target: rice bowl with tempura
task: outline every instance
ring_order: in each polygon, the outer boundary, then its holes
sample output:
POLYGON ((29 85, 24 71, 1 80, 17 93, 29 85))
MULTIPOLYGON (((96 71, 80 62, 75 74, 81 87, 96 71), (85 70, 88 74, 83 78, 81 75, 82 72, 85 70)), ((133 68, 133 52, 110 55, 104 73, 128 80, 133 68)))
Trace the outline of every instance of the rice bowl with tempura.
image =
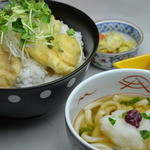
POLYGON ((39 1, 36 3, 33 1, 11 1, 0 10, 0 46, 0 57, 3 56, 8 59, 3 60, 0 64, 2 66, 0 70, 1 81, 0 88, 17 88, 34 86, 53 81, 62 77, 72 72, 80 66, 84 61, 83 45, 82 36, 81 32, 77 31, 76 32, 73 28, 69 28, 68 25, 64 24, 62 20, 57 20, 49 8, 47 4, 43 1, 39 1), (5 69, 3 64, 7 64, 6 65, 5 69), (13 63, 9 62, 13 59, 13 63))

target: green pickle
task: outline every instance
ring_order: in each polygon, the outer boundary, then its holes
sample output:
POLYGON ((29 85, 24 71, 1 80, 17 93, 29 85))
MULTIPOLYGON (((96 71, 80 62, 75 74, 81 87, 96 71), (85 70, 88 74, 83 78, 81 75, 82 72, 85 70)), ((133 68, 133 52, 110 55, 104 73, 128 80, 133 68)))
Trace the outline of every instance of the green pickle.
POLYGON ((115 31, 110 31, 112 32, 107 32, 103 34, 104 36, 104 38, 102 39, 100 39, 98 49, 97 51, 99 52, 106 53, 119 53, 128 51, 132 49, 136 46, 136 41, 132 38, 127 35, 126 34, 115 31))

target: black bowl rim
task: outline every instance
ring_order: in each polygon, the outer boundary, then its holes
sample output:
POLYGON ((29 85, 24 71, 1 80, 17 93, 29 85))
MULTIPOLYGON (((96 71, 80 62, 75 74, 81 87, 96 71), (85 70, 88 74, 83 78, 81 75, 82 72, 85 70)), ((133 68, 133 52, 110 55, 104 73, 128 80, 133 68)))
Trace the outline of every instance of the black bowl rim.
POLYGON ((135 47, 129 50, 129 51, 117 53, 111 54, 108 53, 96 52, 102 54, 103 55, 112 56, 116 56, 117 55, 118 56, 124 54, 126 54, 130 52, 134 51, 139 48, 142 43, 144 39, 144 34, 141 28, 135 24, 129 21, 118 19, 104 19, 102 20, 95 21, 95 23, 96 25, 101 23, 110 22, 118 22, 131 25, 133 28, 138 28, 136 29, 140 31, 138 31, 141 35, 141 39, 140 40, 135 47))
MULTIPOLYGON (((54 85, 56 83, 61 82, 61 81, 66 79, 72 76, 81 70, 89 63, 90 63, 91 59, 94 55, 97 49, 97 47, 95 47, 95 49, 87 59, 75 70, 69 74, 65 76, 60 78, 53 81, 52 81, 45 83, 33 86, 26 87, 16 88, 1 88, 0 91, 17 91, 26 90, 30 90, 34 89, 41 88, 51 85, 54 85)), ((84 12, 73 6, 68 4, 52 0, 51 1, 51 2, 56 3, 69 7, 71 7, 71 8, 76 10, 85 16, 92 22, 93 22, 93 26, 95 24, 95 29, 97 29, 97 34, 98 32, 98 30, 94 21, 84 12)), ((99 38, 98 33, 97 36, 97 45, 98 47, 99 38)))

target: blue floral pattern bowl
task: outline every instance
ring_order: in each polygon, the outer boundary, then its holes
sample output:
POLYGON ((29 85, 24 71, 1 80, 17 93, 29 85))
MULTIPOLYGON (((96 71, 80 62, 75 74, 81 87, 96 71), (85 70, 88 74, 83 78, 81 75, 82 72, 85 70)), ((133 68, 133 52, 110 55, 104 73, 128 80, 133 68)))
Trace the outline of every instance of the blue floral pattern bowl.
POLYGON ((94 57, 92 61, 92 64, 96 66, 101 69, 106 70, 112 69, 113 67, 113 63, 117 62, 118 61, 122 60, 136 56, 137 56, 139 47, 141 44, 143 40, 143 33, 141 29, 137 26, 129 22, 120 20, 104 20, 96 22, 96 23, 99 33, 102 33, 110 31, 117 31, 126 34, 130 36, 135 40, 137 44, 134 48, 130 50, 125 52, 112 54, 106 53, 96 52, 94 57))

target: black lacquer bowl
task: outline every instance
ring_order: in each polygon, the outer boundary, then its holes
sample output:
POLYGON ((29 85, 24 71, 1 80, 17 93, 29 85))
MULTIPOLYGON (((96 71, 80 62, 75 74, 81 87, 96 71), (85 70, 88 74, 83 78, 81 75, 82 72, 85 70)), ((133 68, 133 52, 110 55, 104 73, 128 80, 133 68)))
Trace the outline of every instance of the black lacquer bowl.
POLYGON ((46 0, 45 2, 49 5, 52 12, 56 18, 56 19, 63 20, 63 22, 76 30, 81 32, 83 37, 84 47, 84 51, 86 58, 86 60, 80 67, 70 74, 62 78, 56 80, 52 82, 32 87, 16 89, 0 89, 0 116, 2 116, 14 118, 29 118, 38 116, 46 113, 55 109, 60 105, 66 102, 67 98, 70 93, 83 79, 84 75, 85 75, 88 68, 91 60, 96 51, 98 43, 99 38, 98 37, 98 32, 97 28, 95 24, 90 17, 89 17, 84 13, 76 8, 66 4, 54 1, 52 1, 46 0))

